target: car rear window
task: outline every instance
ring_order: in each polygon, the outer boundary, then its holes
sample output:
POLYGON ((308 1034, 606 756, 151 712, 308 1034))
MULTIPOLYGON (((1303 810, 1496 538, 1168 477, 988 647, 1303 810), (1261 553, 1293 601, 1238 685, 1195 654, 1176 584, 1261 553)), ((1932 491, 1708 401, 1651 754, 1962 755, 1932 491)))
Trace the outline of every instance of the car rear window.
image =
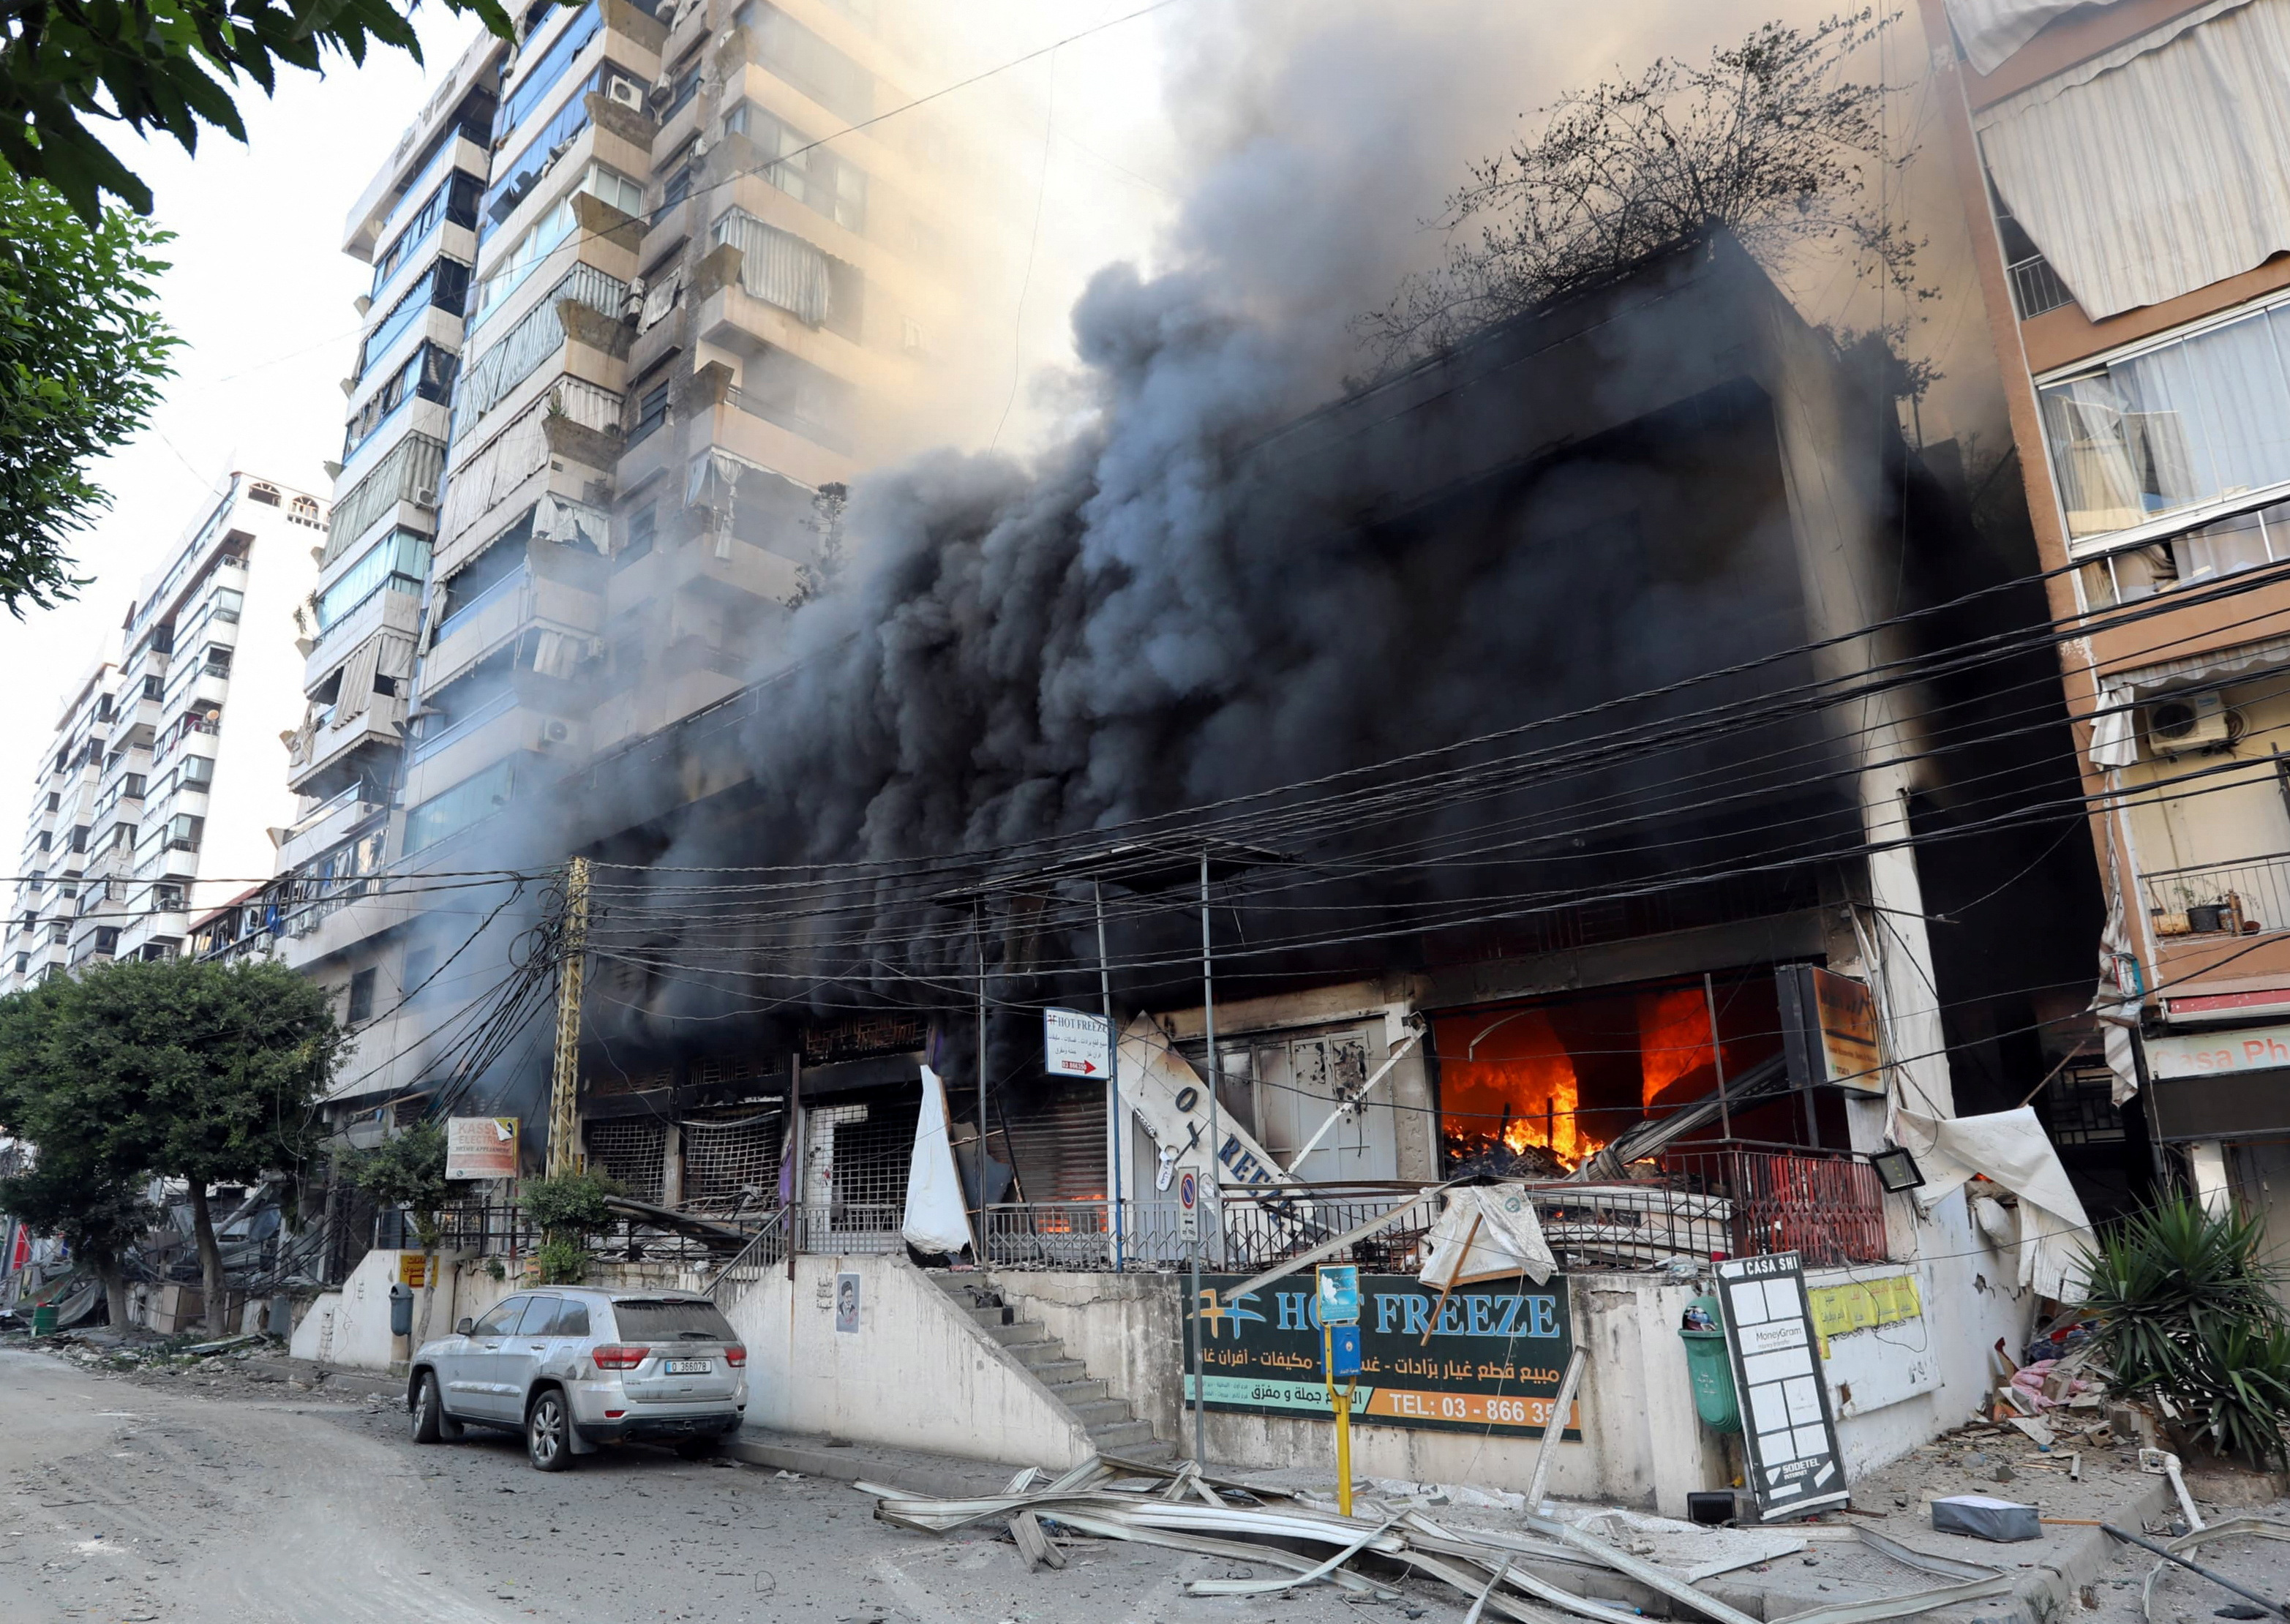
POLYGON ((738 1337, 720 1311, 709 1301, 686 1300, 637 1299, 615 1300, 613 1307, 621 1338, 628 1341, 703 1340, 735 1342, 738 1337))

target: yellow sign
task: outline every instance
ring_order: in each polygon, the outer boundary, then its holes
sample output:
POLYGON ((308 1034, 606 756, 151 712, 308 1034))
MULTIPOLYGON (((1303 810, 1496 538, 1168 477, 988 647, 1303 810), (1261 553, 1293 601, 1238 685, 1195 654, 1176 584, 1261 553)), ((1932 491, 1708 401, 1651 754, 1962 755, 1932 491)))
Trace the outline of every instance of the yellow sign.
POLYGON ((1902 1276, 1866 1283, 1854 1283, 1810 1290, 1807 1294, 1822 1358, 1829 1357, 1829 1339, 1870 1327, 1902 1322, 1921 1316, 1920 1298, 1914 1276, 1902 1276))
POLYGON ((428 1258, 423 1253, 403 1253, 400 1258, 399 1269, 399 1282, 410 1288, 421 1289, 427 1284, 428 1258))

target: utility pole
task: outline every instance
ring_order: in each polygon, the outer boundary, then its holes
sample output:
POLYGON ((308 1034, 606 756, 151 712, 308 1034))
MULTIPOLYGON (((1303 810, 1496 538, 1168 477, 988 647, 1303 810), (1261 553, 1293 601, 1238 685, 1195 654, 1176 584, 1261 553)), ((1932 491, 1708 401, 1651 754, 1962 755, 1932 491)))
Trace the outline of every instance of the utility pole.
POLYGON ((566 878, 559 974, 559 997, 550 1110, 547 1173, 552 1178, 581 1170, 586 1159, 578 1152, 578 1058, 581 1023, 582 981, 589 931, 589 861, 577 855, 570 860, 566 878))
POLYGON ((1118 1034, 1115 1028, 1106 942, 1101 881, 1093 879, 1093 886, 1102 1008, 1107 1025, 1109 1101, 1110 1106, 1112 1142, 1109 1159, 1111 1165, 1112 1235, 1117 1273, 1124 1269, 1123 1161, 1125 1146, 1125 1115, 1120 1100, 1118 1073, 1118 1034))
POLYGON ((986 1265, 987 1196, 987 1062, 988 1053, 986 966, 982 938, 982 897, 973 903, 973 942, 977 961, 976 1011, 976 1102, 978 1121, 975 1160, 978 1220, 974 1234, 976 1245, 973 1261, 982 1268, 986 1265))
MULTIPOLYGON (((1223 1236, 1221 1163, 1221 1132, 1220 1098, 1221 1066, 1216 1044, 1213 1003, 1210 900, 1210 853, 1205 843, 1199 868, 1207 1085, 1211 1119, 1210 1161, 1203 1180, 1202 1196, 1214 1196, 1211 1205, 1220 1237, 1223 1236)), ((1195 1401, 1195 1459, 1197 1468, 1207 1469, 1205 1439, 1205 1369, 1197 1352, 1195 1401)), ((1201 1308, 1198 1267, 1199 1244, 1197 1239, 1193 1251, 1192 1314, 1197 1325, 1201 1308)))

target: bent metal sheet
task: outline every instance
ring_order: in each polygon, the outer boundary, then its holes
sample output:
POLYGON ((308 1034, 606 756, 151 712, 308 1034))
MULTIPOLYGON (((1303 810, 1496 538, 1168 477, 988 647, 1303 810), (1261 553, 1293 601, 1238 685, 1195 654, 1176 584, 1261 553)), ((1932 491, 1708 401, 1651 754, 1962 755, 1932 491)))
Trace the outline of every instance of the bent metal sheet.
MULTIPOLYGON (((1477 1283, 1457 1288, 1444 1303, 1413 1276, 1363 1275, 1359 1277, 1362 1367, 1351 1409, 1355 1424, 1540 1436, 1549 1423, 1572 1348, 1568 1295, 1563 1276, 1538 1287, 1524 1277, 1477 1283)), ((1203 1275, 1198 1308, 1205 1380, 1198 1379, 1187 1337, 1187 1392, 1212 1410, 1331 1420, 1313 1276, 1306 1272, 1236 1299, 1230 1293, 1246 1276, 1203 1275)), ((1580 1438, 1580 1404, 1566 1418, 1562 1436, 1580 1438)))

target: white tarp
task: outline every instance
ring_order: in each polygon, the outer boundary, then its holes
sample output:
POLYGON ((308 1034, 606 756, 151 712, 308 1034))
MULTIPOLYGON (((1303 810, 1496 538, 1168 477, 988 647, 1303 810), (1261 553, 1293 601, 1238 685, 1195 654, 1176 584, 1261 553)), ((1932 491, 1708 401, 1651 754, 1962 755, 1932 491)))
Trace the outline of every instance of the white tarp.
POLYGON ((902 1231, 903 1239, 920 1252, 952 1254, 974 1244, 951 1145, 944 1089, 941 1080, 929 1066, 921 1068, 922 1098, 910 1164, 902 1231))
POLYGON ((1927 1205, 1965 1185, 1976 1173, 2019 1196, 2019 1284, 2048 1298, 2072 1301, 2084 1284, 2080 1243, 2089 1235, 2090 1220, 2033 1108, 2024 1106, 2014 1110, 1967 1117, 1934 1118, 1899 1109, 1893 1113, 1892 1131, 1894 1141, 1911 1151, 1926 1180, 1916 1196, 1927 1205))
MULTIPOLYGON (((1981 146, 1999 195, 2091 320, 2161 302, 2248 270, 2290 245, 2290 123, 2279 113, 2290 72, 2290 0, 2212 0, 2162 27, 1976 113, 1981 146)), ((2010 11, 2022 22, 2040 7, 2006 0, 1950 0, 1952 15, 1966 10, 2010 11)))
POLYGON ((2054 19, 2084 4, 2086 0, 1947 0, 1947 12, 1967 58, 1982 75, 1990 74, 2054 19))
POLYGON ((1448 1191, 1446 1208, 1427 1234, 1419 1280, 1426 1285, 1444 1290, 1477 1281, 1512 1276, 1524 1272, 1540 1285, 1557 1271, 1557 1262, 1549 1249, 1533 1206, 1523 1184, 1507 1183, 1490 1186, 1465 1187, 1448 1191))

